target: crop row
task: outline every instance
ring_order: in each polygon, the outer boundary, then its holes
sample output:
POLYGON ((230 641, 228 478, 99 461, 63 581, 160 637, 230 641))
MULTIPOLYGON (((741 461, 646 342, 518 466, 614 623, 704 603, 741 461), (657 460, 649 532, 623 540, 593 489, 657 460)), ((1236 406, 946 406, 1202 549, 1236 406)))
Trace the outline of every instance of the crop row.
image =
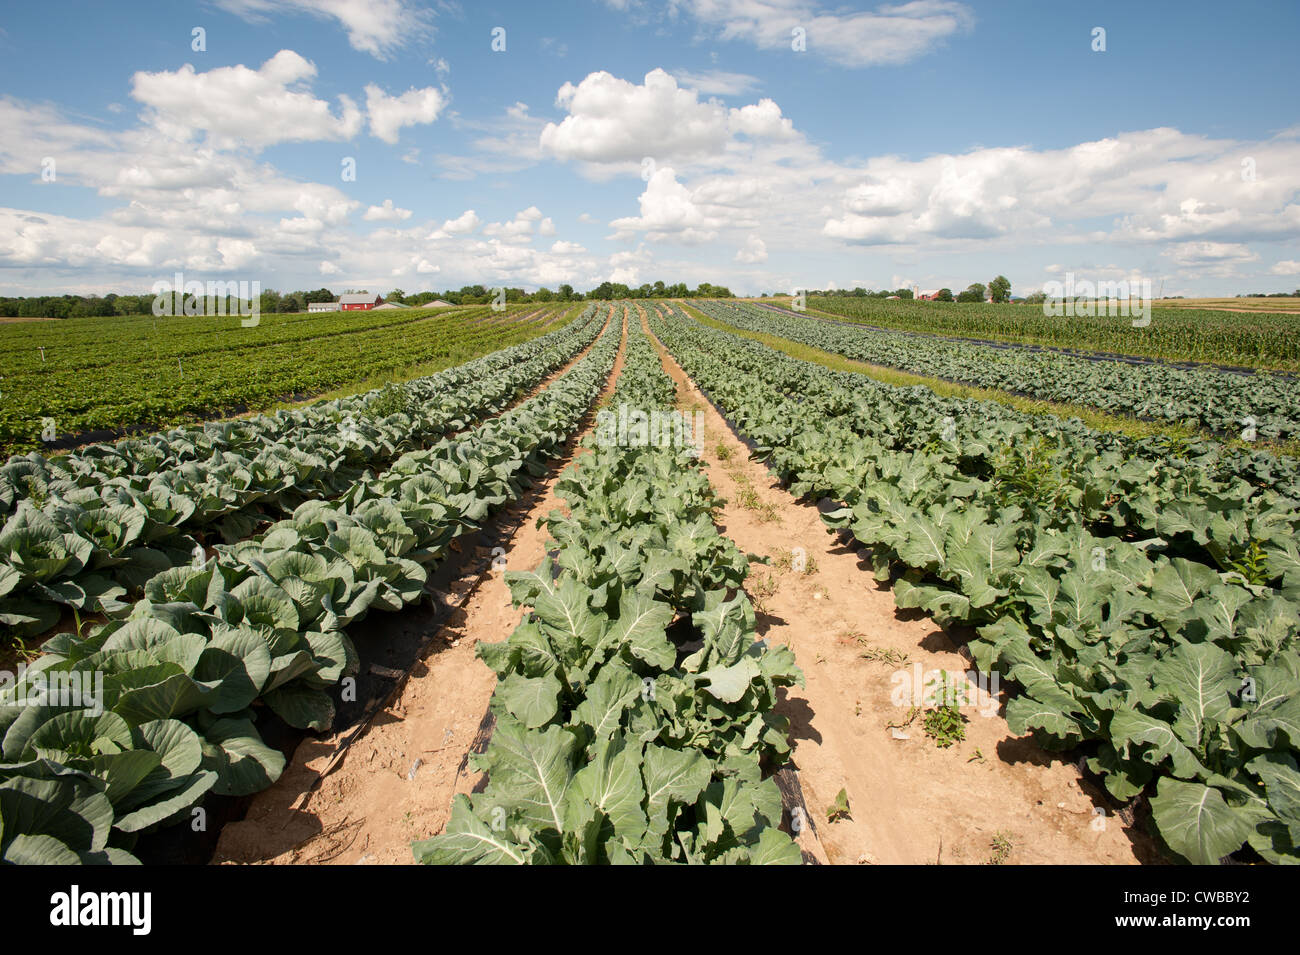
POLYGON ((522 321, 501 320, 482 310, 477 319, 460 310, 354 330, 333 318, 332 334, 312 335, 305 326, 295 338, 262 342, 259 328, 245 329, 218 319, 206 319, 213 330, 197 334, 203 340, 222 333, 230 347, 216 349, 209 345, 195 354, 184 353, 185 339, 178 342, 164 323, 145 342, 117 341, 108 330, 99 352, 110 360, 105 364, 95 360, 90 367, 38 365, 28 371, 7 371, 0 385, 0 452, 37 448, 42 444, 103 430, 159 426, 196 417, 213 417, 266 405, 297 395, 306 395, 403 368, 435 362, 450 366, 542 334, 541 315, 522 321))
MULTIPOLYGON (((478 653, 500 679, 490 705, 496 721, 491 742, 475 765, 488 774, 487 787, 474 797, 457 796, 446 832, 412 846, 417 860, 435 864, 799 863, 801 851, 779 827, 783 803, 774 782, 763 775, 789 754, 786 721, 773 713, 778 688, 803 681, 790 650, 755 640, 754 611, 742 589, 748 558, 714 528, 712 512, 720 503, 696 459, 680 444, 648 442, 632 437, 624 444, 588 437, 587 450, 557 485, 571 513, 554 512, 545 520, 553 541, 552 552, 534 572, 507 574, 514 602, 533 609, 504 643, 479 643, 478 653)), ((610 405, 646 413, 671 411, 676 389, 635 318, 621 375, 610 405)))
POLYGON ((1269 862, 1300 862, 1297 753, 1300 748, 1300 569, 1300 500, 1294 463, 1202 442, 1137 441, 1045 415, 1024 415, 998 403, 943 399, 922 387, 896 388, 792 359, 762 345, 694 323, 674 307, 655 327, 675 356, 798 496, 827 497, 842 504, 824 517, 868 547, 878 581, 892 580, 899 608, 922 608, 940 622, 977 628, 970 650, 983 670, 999 669, 1022 688, 1006 707, 1009 726, 1051 749, 1083 748, 1089 767, 1119 801, 1148 794, 1156 831, 1177 855, 1198 863, 1215 862, 1247 845, 1269 862))
POLYGON ((1300 378, 1263 372, 1238 374, 1207 369, 1185 369, 1161 364, 1100 361, 1049 352, 1035 352, 852 326, 784 315, 744 303, 704 302, 698 306, 707 316, 741 329, 775 335, 856 360, 979 387, 997 389, 1042 400, 1088 406, 1105 412, 1179 424, 1251 440, 1286 440, 1300 437, 1300 378))
POLYGON ((294 727, 322 730, 331 726, 335 706, 327 689, 357 670, 358 656, 344 629, 372 609, 397 610, 421 596, 428 572, 456 536, 476 527, 496 508, 518 495, 574 430, 607 378, 619 343, 607 332, 583 359, 536 397, 463 435, 402 456, 385 476, 363 479, 338 502, 308 501, 254 540, 222 546, 201 566, 174 567, 150 579, 130 616, 79 634, 61 634, 47 642, 44 653, 0 699, 0 857, 9 862, 126 862, 136 834, 186 817, 206 794, 245 795, 269 786, 283 769, 283 756, 263 743, 255 722, 271 711, 294 727))
POLYGON ((64 609, 117 613, 152 575, 203 556, 203 538, 214 533, 229 542, 248 536, 259 524, 284 516, 304 501, 339 495, 372 469, 377 471, 407 450, 424 447, 486 415, 497 413, 520 393, 592 341, 601 327, 592 307, 584 319, 543 338, 498 352, 462 367, 391 389, 237 422, 208 424, 86 449, 50 462, 37 455, 13 459, 0 472, 0 502, 13 508, 0 532, 0 623, 8 634, 20 637, 42 632, 57 623, 64 609))
POLYGON ((1227 364, 1300 369, 1300 315, 1259 312, 1248 314, 1200 308, 1156 306, 1149 325, 1134 328, 1132 315, 1094 315, 1069 319, 1045 313, 1042 305, 970 303, 942 303, 813 296, 807 300, 808 307, 857 323, 887 328, 975 338, 1021 342, 1092 351, 1227 364))

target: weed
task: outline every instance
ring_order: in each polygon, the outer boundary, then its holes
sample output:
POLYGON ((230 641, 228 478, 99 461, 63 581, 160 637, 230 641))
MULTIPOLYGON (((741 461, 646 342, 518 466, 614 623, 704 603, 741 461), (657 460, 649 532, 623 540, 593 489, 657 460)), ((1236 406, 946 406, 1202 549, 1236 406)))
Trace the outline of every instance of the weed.
POLYGON ((934 740, 937 748, 947 748, 965 739, 965 725, 967 719, 954 704, 948 704, 932 708, 926 712, 923 722, 925 734, 934 740))
POLYGON ((846 789, 842 788, 837 794, 833 803, 827 811, 827 819, 828 823, 833 822, 840 818, 852 819, 846 789))
POLYGON ((989 861, 989 865, 1001 865, 1005 864, 1014 848, 1014 844, 1005 832, 1000 831, 995 833, 990 843, 991 854, 989 861))

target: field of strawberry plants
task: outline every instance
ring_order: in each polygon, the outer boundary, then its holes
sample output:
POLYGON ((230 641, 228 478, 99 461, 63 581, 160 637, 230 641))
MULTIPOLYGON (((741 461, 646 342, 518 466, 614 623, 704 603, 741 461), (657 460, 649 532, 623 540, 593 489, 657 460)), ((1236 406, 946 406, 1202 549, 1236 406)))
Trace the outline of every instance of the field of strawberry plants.
POLYGON ((1300 370, 1300 316, 1294 310, 1267 312, 1268 302, 1255 299, 1223 300, 1225 306, 1251 307, 1250 313, 1155 303, 1150 324, 1135 329, 1130 316, 1096 315, 1078 320, 1045 315, 1042 305, 912 301, 838 296, 810 296, 806 305, 815 312, 870 326, 976 339, 1029 343, 1077 350, 1155 357, 1173 360, 1293 370, 1300 370))
POLYGON ((255 410, 418 365, 426 373, 461 363, 494 350, 542 335, 555 308, 511 304, 503 314, 486 307, 262 316, 255 327, 243 328, 239 317, 178 317, 88 318, 0 325, 0 453, 47 448, 54 441, 65 446, 80 436, 103 439, 95 432, 143 429, 255 410))
POLYGON ((1239 374, 1211 369, 1186 369, 1159 364, 1093 360, 1064 354, 1008 349, 935 337, 856 327, 775 312, 747 303, 705 302, 698 305, 707 316, 741 329, 769 334, 868 363, 973 386, 1001 390, 1042 400, 1086 406, 1112 414, 1173 423, 1248 440, 1293 440, 1300 435, 1300 377, 1262 372, 1239 374))

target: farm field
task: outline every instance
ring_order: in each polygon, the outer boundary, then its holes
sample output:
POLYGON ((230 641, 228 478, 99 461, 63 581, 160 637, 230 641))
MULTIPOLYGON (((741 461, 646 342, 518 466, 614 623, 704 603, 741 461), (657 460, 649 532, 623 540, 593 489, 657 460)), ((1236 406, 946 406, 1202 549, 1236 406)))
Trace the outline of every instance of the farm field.
MULTIPOLYGON (((885 300, 835 296, 809 296, 806 304, 811 313, 876 327, 993 341, 1033 344, 1077 350, 1237 366, 1300 370, 1300 314, 1293 299, 1154 300, 1152 307, 1159 310, 1146 327, 1134 328, 1132 316, 1098 315, 1078 319, 1046 316, 1041 305, 885 300)), ((778 296, 767 301, 789 309, 791 298, 778 296)))
POLYGON ((1046 401, 1090 407, 1112 415, 1166 423, 1248 441, 1293 442, 1300 433, 1300 377, 1264 371, 1240 373, 1202 366, 1183 368, 1164 363, 1103 358, 983 344, 924 334, 897 332, 823 321, 750 303, 702 302, 696 306, 708 317, 747 331, 767 333, 870 364, 1046 401))
MULTIPOLYGON (((1300 610, 1300 464, 1212 439, 1131 438, 1069 421, 830 370, 697 320, 677 301, 588 302, 525 341, 499 340, 467 363, 356 396, 88 447, 56 458, 14 457, 0 471, 0 625, 29 669, 0 693, 0 852, 7 862, 86 862, 646 864, 1295 862, 1300 610), (16 705, 35 684, 80 685, 95 675, 102 705, 16 705), (221 823, 199 837, 185 824, 199 807, 221 823)), ((692 307, 742 328, 783 318, 744 305, 693 301, 692 307)))
POLYGON ((295 400, 402 369, 427 374, 510 344, 530 340, 576 309, 514 304, 499 314, 487 306, 441 309, 262 315, 256 327, 242 327, 240 317, 183 317, 71 318, 48 322, 14 323, 0 327, 0 453, 66 447, 120 435, 123 430, 152 430, 165 425, 261 410, 282 401, 295 400))

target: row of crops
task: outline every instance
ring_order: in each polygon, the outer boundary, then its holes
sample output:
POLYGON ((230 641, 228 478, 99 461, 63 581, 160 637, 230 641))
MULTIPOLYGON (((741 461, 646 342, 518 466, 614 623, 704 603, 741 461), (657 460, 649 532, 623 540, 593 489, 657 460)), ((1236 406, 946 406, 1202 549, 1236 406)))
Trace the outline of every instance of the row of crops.
POLYGON ((856 360, 921 375, 1029 396, 1036 399, 1091 407, 1108 413, 1179 424, 1248 440, 1292 440, 1300 436, 1300 377, 1260 372, 1245 375, 1206 369, 1184 369, 1161 364, 1094 360, 1057 353, 1017 350, 933 337, 857 327, 785 315, 745 303, 702 302, 698 307, 709 317, 744 330, 773 335, 856 360))
MULTIPOLYGON (((213 547, 205 559, 159 572, 144 582, 142 597, 84 633, 60 633, 46 642, 40 657, 0 694, 0 859, 19 863, 128 862, 137 835, 188 817, 208 794, 239 796, 257 792, 273 783, 285 765, 281 754, 264 743, 257 724, 275 717, 296 728, 326 730, 334 718, 330 688, 357 671, 359 657, 346 628, 373 610, 398 610, 420 597, 430 568, 442 560, 451 542, 522 491, 573 433, 608 376, 620 343, 607 329, 580 360, 537 395, 476 427, 400 455, 382 475, 368 470, 332 501, 313 496, 253 538, 213 547)), ((434 405, 455 400, 464 380, 441 389, 425 381, 411 389, 412 397, 434 405)), ((553 338, 571 355, 581 333, 565 328, 553 338)), ((32 513, 35 503, 24 499, 15 514, 32 513)), ((159 478, 190 466, 152 471, 159 478)))
POLYGON ((535 338, 545 332, 550 311, 517 305, 501 315, 483 308, 387 313, 327 313, 289 321, 263 320, 257 327, 242 328, 238 318, 179 318, 93 319, 94 328, 51 322, 7 325, 0 334, 0 454, 39 448, 49 443, 104 430, 152 427, 266 406, 293 396, 311 394, 414 366, 447 367, 473 359, 489 351, 535 338))
MULTIPOLYGON (((745 554, 716 531, 711 514, 720 503, 696 459, 678 445, 604 446, 588 437, 587 449, 556 486, 571 513, 552 512, 546 521, 553 542, 547 558, 532 572, 507 574, 514 602, 532 610, 503 643, 479 643, 478 654, 499 678, 490 706, 496 721, 491 741, 475 765, 488 773, 487 787, 473 797, 457 796, 446 831, 413 846, 417 860, 438 864, 798 864, 801 851, 780 828, 783 800, 769 773, 789 754, 786 720, 774 713, 778 688, 803 682, 790 649, 756 640, 754 610, 741 587, 749 566, 745 554)), ((611 404, 645 411, 671 411, 676 389, 634 316, 622 371, 611 404)))
POLYGON ((213 540, 236 541, 249 535, 258 524, 284 517, 305 501, 335 497, 353 485, 365 471, 385 467, 405 451, 426 447, 488 415, 498 413, 521 392, 591 342, 601 327, 591 307, 584 318, 560 331, 404 386, 232 422, 215 422, 89 448, 52 460, 36 454, 12 458, 0 472, 0 624, 6 634, 20 638, 49 630, 66 611, 117 613, 158 572, 194 561, 213 540))
POLYGON ((652 327, 690 375, 798 495, 840 502, 825 518, 868 548, 878 581, 892 581, 898 607, 923 609, 941 623, 974 629, 970 647, 980 668, 1000 671, 1020 687, 1006 709, 1010 728, 1053 750, 1083 750, 1089 768, 1120 802, 1146 795, 1156 831, 1175 855, 1202 864, 1244 851, 1275 863, 1300 862, 1300 647, 1300 549, 1300 475, 1293 461, 1204 441, 1185 443, 1091 431, 1075 420, 1019 413, 999 403, 941 398, 923 387, 897 388, 793 359, 754 341, 701 325, 670 304, 652 327))
POLYGON ((1043 306, 1023 304, 945 303, 816 296, 807 299, 808 308, 850 321, 878 327, 1002 341, 1031 343, 1064 348, 1224 364, 1300 370, 1300 313, 1264 312, 1241 313, 1211 309, 1155 306, 1148 326, 1134 328, 1133 317, 1107 314, 1073 318, 1046 315, 1043 306))

